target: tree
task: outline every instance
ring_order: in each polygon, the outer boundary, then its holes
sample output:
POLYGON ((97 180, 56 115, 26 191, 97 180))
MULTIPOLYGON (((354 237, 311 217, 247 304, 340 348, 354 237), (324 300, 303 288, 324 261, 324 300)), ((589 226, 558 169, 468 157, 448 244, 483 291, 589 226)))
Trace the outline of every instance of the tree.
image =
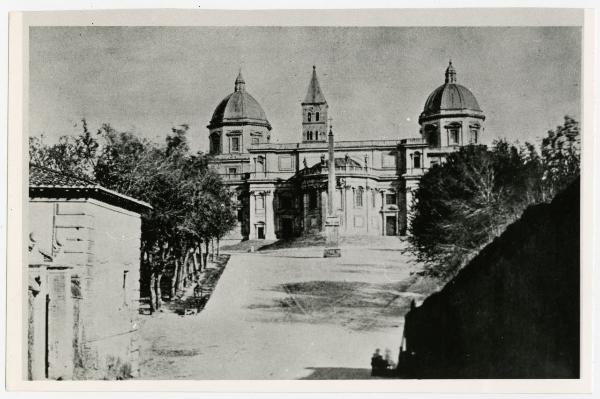
POLYGON ((579 123, 569 116, 565 116, 563 125, 558 127, 554 130, 549 130, 546 137, 542 140, 541 150, 544 167, 544 185, 546 190, 545 194, 551 198, 558 192, 567 187, 580 173, 581 143, 579 123))
POLYGON ((446 162, 433 168, 424 175, 415 193, 409 229, 409 238, 410 250, 416 254, 418 260, 425 263, 424 274, 445 280, 453 276, 467 260, 483 246, 500 233, 505 226, 525 208, 526 198, 536 197, 535 190, 535 183, 539 178, 539 160, 530 153, 532 147, 514 147, 503 141, 498 141, 490 151, 484 146, 467 146, 448 156, 446 162))
POLYGON ((412 214, 409 226, 409 251, 415 254, 418 260, 426 264, 422 273, 445 281, 454 276, 466 262, 495 237, 501 233, 505 227, 519 217, 527 206, 544 201, 550 201, 557 192, 564 188, 579 175, 580 143, 578 123, 570 117, 565 117, 565 124, 549 132, 542 142, 540 157, 533 144, 513 145, 505 141, 497 141, 490 150, 483 146, 466 146, 448 156, 445 163, 435 166, 423 176, 413 197, 412 214))
POLYGON ((162 302, 161 282, 165 276, 171 279, 170 297, 174 296, 184 285, 198 276, 197 267, 190 268, 188 264, 196 258, 189 255, 197 252, 201 240, 207 242, 214 238, 221 238, 235 223, 231 196, 219 177, 209 169, 206 155, 200 153, 191 155, 187 140, 188 125, 181 125, 173 128, 170 134, 166 136, 164 145, 157 145, 128 132, 118 132, 106 123, 94 134, 89 132, 85 119, 82 126, 83 132, 77 136, 62 136, 58 143, 50 146, 46 145, 41 138, 30 138, 30 159, 34 163, 94 181, 105 187, 150 203, 153 209, 142 215, 142 271, 149 283, 153 309, 159 309, 162 302))

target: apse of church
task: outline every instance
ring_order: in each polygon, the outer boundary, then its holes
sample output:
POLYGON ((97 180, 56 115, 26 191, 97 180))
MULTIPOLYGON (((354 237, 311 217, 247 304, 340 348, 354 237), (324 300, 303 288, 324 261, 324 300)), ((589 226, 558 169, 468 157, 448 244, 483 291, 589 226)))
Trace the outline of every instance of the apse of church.
MULTIPOLYGON (((336 173, 335 210, 340 220, 340 235, 404 235, 410 219, 410 209, 414 192, 422 175, 430 168, 444 161, 446 155, 463 145, 479 143, 485 117, 476 99, 469 89, 457 83, 457 72, 450 61, 445 73, 444 83, 428 95, 419 120, 421 137, 391 140, 367 140, 353 141, 339 140, 334 143, 335 165, 329 166, 327 159, 327 135, 330 125, 329 106, 320 85, 315 66, 312 71, 306 95, 300 105, 302 118, 300 142, 280 143, 260 104, 246 89, 246 83, 240 72, 234 83, 234 92, 224 98, 215 110, 208 126, 210 142, 211 165, 223 178, 237 200, 238 225, 225 239, 236 241, 248 239, 281 239, 307 234, 323 234, 327 211, 327 193, 328 167, 334 167, 336 173)), ((336 138, 344 138, 344 131, 335 131, 336 138)))

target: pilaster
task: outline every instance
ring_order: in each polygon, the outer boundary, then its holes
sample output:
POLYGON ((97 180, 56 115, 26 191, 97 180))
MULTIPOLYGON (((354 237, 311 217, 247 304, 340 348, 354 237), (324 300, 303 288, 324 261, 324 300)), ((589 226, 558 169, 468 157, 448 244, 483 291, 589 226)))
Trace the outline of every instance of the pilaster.
POLYGON ((275 230, 274 216, 273 199, 273 191, 264 191, 265 201, 265 239, 273 240, 276 239, 275 230))

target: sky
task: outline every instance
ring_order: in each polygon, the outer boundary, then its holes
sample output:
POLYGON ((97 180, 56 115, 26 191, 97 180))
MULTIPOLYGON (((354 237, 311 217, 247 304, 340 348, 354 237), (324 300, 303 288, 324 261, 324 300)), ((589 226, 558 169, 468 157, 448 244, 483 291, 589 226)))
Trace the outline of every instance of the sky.
POLYGON ((488 144, 497 138, 536 142, 569 115, 580 121, 581 95, 581 29, 574 27, 418 27, 33 27, 30 31, 29 135, 44 135, 47 142, 54 142, 62 135, 81 133, 81 119, 85 118, 92 129, 108 123, 118 130, 127 130, 157 142, 163 141, 174 125, 189 124, 190 144, 194 150, 208 151, 208 123, 217 104, 233 90, 235 79, 241 67, 246 83, 246 89, 262 106, 272 126, 271 139, 277 142, 298 142, 301 138, 301 102, 306 93, 314 64, 332 119, 337 140, 397 139, 419 136, 418 117, 429 94, 444 82, 444 72, 451 58, 457 72, 457 81, 473 92, 486 116, 483 142, 488 144))

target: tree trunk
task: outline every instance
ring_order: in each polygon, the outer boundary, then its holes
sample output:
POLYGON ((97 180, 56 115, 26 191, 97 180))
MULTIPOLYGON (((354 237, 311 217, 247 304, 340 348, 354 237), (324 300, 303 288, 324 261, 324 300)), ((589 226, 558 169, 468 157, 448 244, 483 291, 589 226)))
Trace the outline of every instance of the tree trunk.
POLYGON ((189 286, 188 282, 190 279, 190 259, 191 249, 187 247, 185 254, 185 256, 183 262, 184 268, 183 266, 184 275, 183 282, 183 286, 185 287, 189 286))
POLYGON ((171 282, 171 289, 170 296, 171 300, 175 297, 177 288, 178 288, 178 283, 180 279, 180 267, 181 269, 180 263, 178 258, 174 259, 174 266, 175 268, 173 272, 173 276, 171 282))
POLYGON ((176 294, 179 290, 180 292, 185 287, 186 277, 186 271, 185 256, 184 259, 180 261, 179 271, 176 288, 176 294))
POLYGON ((209 246, 209 241, 207 238, 205 241, 205 246, 206 252, 202 254, 203 256, 205 270, 208 266, 208 262, 209 246))
POLYGON ((200 263, 200 270, 198 271, 202 271, 203 268, 206 269, 206 264, 202 258, 202 242, 198 243, 198 263, 200 263))
POLYGON ((150 307, 151 313, 154 313, 157 309, 158 303, 157 299, 156 282, 157 278, 156 277, 156 273, 152 271, 151 270, 150 283, 150 307))
POLYGON ((210 258, 211 262, 214 262, 214 239, 211 238, 210 242, 211 244, 211 251, 210 258))
POLYGON ((217 236, 216 242, 217 240, 217 251, 216 249, 217 258, 220 254, 220 240, 217 236))
POLYGON ((162 306, 162 296, 161 283, 163 275, 163 274, 162 270, 161 272, 157 273, 156 282, 156 289, 155 287, 156 293, 156 310, 160 310, 162 306))
POLYGON ((195 283, 196 282, 198 277, 198 264, 197 253, 197 249, 195 246, 192 250, 191 256, 192 260, 192 279, 195 283))

